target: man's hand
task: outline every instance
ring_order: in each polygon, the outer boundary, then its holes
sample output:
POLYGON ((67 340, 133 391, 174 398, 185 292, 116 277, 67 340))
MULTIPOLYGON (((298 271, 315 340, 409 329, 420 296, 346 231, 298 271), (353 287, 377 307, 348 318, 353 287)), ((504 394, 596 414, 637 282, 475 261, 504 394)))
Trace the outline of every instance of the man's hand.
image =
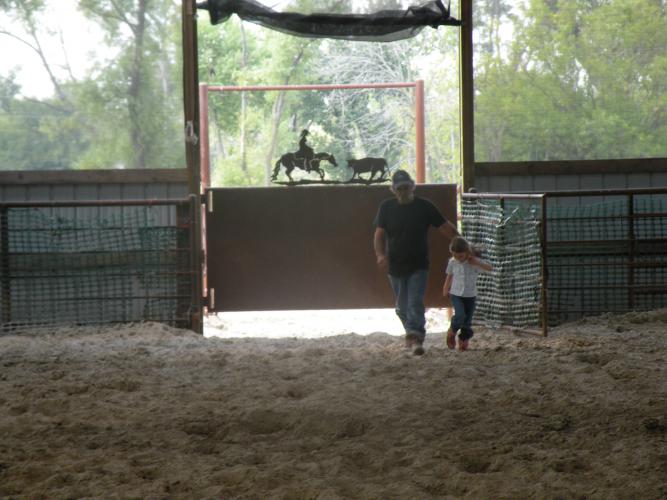
POLYGON ((389 261, 388 257, 386 253, 386 235, 384 229, 379 227, 375 230, 373 242, 373 246, 376 257, 376 261, 379 268, 381 270, 384 272, 388 272, 389 268, 389 261))
POLYGON ((376 261, 378 266, 380 270, 384 272, 388 272, 389 268, 389 261, 387 256, 385 255, 380 255, 376 257, 376 261))

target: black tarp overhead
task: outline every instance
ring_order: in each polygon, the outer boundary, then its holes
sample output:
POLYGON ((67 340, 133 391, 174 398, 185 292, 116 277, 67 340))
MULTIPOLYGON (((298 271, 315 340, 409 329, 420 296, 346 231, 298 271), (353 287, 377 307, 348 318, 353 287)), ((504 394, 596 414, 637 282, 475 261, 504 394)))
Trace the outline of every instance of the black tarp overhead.
POLYGON ((416 35, 425 27, 429 26, 436 29, 440 26, 460 26, 462 22, 450 16, 450 8, 444 6, 441 0, 437 0, 409 7, 404 10, 382 10, 369 14, 312 13, 308 14, 276 11, 254 0, 207 0, 196 5, 198 9, 208 10, 211 22, 214 25, 225 21, 234 13, 243 20, 292 35, 315 38, 331 38, 358 41, 389 42, 409 38, 416 35))

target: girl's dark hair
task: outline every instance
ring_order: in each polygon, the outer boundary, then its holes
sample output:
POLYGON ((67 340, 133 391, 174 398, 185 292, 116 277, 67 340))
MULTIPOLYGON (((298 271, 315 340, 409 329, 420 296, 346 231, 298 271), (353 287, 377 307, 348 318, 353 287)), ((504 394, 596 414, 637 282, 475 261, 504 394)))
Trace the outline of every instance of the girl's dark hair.
POLYGON ((452 239, 449 249, 453 253, 470 252, 471 248, 469 243, 462 237, 457 236, 452 239))

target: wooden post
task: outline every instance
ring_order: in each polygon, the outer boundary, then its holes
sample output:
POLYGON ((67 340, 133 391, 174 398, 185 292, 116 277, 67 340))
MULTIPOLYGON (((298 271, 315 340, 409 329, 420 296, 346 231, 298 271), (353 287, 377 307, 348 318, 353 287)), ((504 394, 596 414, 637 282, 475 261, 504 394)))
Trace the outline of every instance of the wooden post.
POLYGON ((460 33, 460 104, 462 187, 463 192, 467 192, 470 188, 475 187, 474 142, 474 93, 473 70, 473 29, 472 0, 461 0, 460 7, 460 18, 462 22, 460 33))
POLYGON ((196 11, 196 0, 183 0, 182 7, 183 74, 186 162, 188 171, 189 191, 191 198, 191 205, 196 204, 196 209, 191 209, 196 213, 191 213, 192 233, 192 246, 191 244, 193 271, 197 272, 192 282, 193 309, 191 316, 191 330, 203 334, 202 300, 203 296, 203 287, 201 259, 202 250, 201 183, 201 171, 199 147, 200 124, 199 119, 198 84, 198 61, 196 11))
POLYGON ((183 56, 184 122, 185 135, 186 161, 189 174, 189 192, 199 194, 201 177, 199 159, 199 147, 198 140, 199 128, 198 95, 198 68, 197 45, 196 6, 195 0, 183 0, 182 7, 182 34, 183 56))

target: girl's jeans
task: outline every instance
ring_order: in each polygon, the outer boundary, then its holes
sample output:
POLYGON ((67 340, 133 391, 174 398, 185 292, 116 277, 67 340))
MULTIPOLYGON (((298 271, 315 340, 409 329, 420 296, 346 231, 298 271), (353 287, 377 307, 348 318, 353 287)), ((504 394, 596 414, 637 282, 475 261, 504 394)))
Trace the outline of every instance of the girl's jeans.
POLYGON ((425 335, 425 315, 424 298, 426 287, 428 274, 428 270, 418 270, 409 275, 397 277, 397 276, 388 275, 396 300, 396 314, 400 319, 407 333, 413 333, 418 335, 423 343, 425 335))
POLYGON ((455 313, 451 320, 450 328, 455 334, 460 330, 459 338, 462 340, 467 340, 473 337, 473 332, 471 325, 476 303, 476 297, 463 297, 452 295, 450 295, 451 300, 455 313))

